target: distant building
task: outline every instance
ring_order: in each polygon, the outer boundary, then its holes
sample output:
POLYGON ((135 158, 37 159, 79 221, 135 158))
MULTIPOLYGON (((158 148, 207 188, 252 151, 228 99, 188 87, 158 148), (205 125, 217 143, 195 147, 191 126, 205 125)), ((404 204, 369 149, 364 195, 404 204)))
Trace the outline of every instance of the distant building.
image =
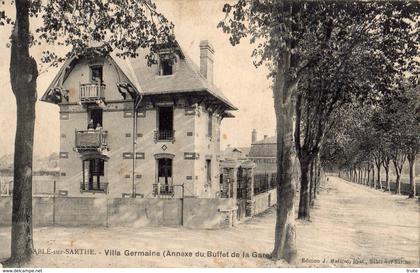
MULTIPOLYGON (((266 191, 268 189, 275 187, 276 182, 277 170, 277 140, 276 136, 269 137, 266 135, 264 135, 263 139, 258 141, 254 141, 251 146, 248 157, 251 161, 255 163, 255 167, 254 172, 255 173, 254 190, 255 193, 266 191)), ((299 177, 298 158, 292 153, 293 171, 292 175, 294 180, 298 181, 299 177)), ((252 139, 256 133, 254 129, 252 133, 252 139)))
POLYGON ((277 158, 276 154, 277 150, 277 142, 275 136, 269 137, 266 134, 263 139, 252 143, 251 146, 248 157, 256 164, 255 172, 256 174, 265 173, 277 173, 277 164, 276 166, 277 158))
POLYGON ((243 159, 247 159, 250 149, 250 147, 231 147, 229 144, 226 149, 221 152, 220 157, 220 158, 229 159, 239 159, 239 160, 243 159))

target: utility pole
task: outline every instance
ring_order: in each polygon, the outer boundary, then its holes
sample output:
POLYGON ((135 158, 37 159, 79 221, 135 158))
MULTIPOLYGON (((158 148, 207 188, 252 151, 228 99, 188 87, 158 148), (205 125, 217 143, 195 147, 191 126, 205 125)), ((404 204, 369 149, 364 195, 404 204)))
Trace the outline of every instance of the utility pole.
POLYGON ((135 174, 136 156, 136 152, 137 132, 137 111, 139 106, 142 99, 142 95, 138 95, 134 98, 133 103, 133 126, 132 141, 133 139, 132 146, 132 152, 133 156, 132 161, 132 198, 136 198, 135 179, 135 174))

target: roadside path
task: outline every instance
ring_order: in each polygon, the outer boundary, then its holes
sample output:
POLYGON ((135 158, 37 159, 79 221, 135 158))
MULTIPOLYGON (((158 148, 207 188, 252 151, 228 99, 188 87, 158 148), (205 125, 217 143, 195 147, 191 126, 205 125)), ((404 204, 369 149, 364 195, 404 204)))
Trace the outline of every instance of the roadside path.
MULTIPOLYGON (((402 258, 415 263, 419 266, 420 246, 420 218, 419 201, 411 200, 404 196, 391 194, 360 185, 348 182, 337 177, 330 177, 326 186, 312 213, 312 223, 300 225, 300 234, 298 242, 307 247, 299 249, 301 256, 313 257, 315 253, 319 253, 318 259, 327 257, 344 259, 355 258, 362 258, 370 266, 385 266, 385 260, 402 258)), ((388 266, 398 266, 398 260, 396 263, 388 266)))

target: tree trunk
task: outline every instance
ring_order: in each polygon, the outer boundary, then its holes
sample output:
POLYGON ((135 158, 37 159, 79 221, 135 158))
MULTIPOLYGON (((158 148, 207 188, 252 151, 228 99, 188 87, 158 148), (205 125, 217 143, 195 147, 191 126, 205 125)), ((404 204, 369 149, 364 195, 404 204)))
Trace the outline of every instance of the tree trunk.
POLYGON ((408 158, 409 166, 409 177, 410 181, 409 198, 413 198, 416 196, 416 192, 415 175, 415 160, 416 156, 415 154, 411 154, 406 158, 408 158))
POLYGON ((386 188, 389 192, 390 191, 390 187, 389 174, 389 167, 390 159, 387 155, 384 157, 384 161, 383 159, 382 164, 385 170, 385 176, 386 174, 385 178, 386 188))
POLYGON ((293 263, 296 259, 297 254, 296 239, 295 212, 294 206, 295 188, 295 182, 292 178, 292 161, 291 157, 293 144, 292 140, 293 128, 293 106, 291 101, 294 85, 290 81, 290 53, 284 52, 281 57, 277 66, 277 72, 273 90, 275 111, 276 115, 277 147, 277 199, 282 201, 277 203, 277 207, 274 248, 272 252, 272 258, 275 260, 284 259, 289 263, 293 263))
POLYGON ((356 182, 356 176, 357 172, 356 171, 356 167, 353 168, 353 173, 351 181, 354 182, 356 182))
POLYGON ((316 175, 314 191, 314 199, 316 199, 317 193, 319 187, 320 181, 320 175, 321 163, 319 157, 319 155, 318 154, 317 160, 317 164, 315 165, 316 169, 316 175))
POLYGON ((396 175, 396 184, 395 193, 397 194, 401 194, 400 187, 400 179, 402 166, 404 162, 397 155, 392 161, 393 163, 396 175), (399 166, 401 163, 401 167, 399 166))
POLYGON ((310 165, 310 188, 309 195, 310 203, 310 207, 313 207, 314 205, 314 201, 313 194, 315 181, 314 172, 314 161, 312 161, 310 165))
POLYGON ((376 188, 375 172, 375 168, 373 164, 372 166, 372 184, 371 184, 373 188, 376 188))
POLYGON ((359 183, 360 170, 357 168, 356 171, 356 177, 355 182, 358 183, 359 183))
POLYGON ((396 187, 395 192, 396 194, 400 194, 401 193, 400 188, 400 175, 398 172, 396 175, 396 187))
POLYGON ((36 62, 29 54, 30 35, 29 30, 29 14, 30 0, 16 0, 16 22, 11 37, 11 55, 10 68, 11 84, 13 92, 16 98, 17 114, 17 123, 15 141, 14 164, 14 182, 12 213, 11 248, 11 257, 5 262, 8 265, 20 266, 29 261, 31 257, 33 248, 32 233, 32 171, 33 149, 35 114, 36 90, 36 82, 38 75, 36 62))
POLYGON ((309 173, 309 166, 310 164, 308 160, 304 159, 300 160, 301 170, 301 179, 300 194, 300 198, 298 215, 298 219, 307 220, 311 219, 310 218, 310 205, 309 182, 310 182, 308 177, 309 173))
POLYGON ((321 165, 319 161, 318 177, 318 181, 315 188, 316 195, 319 195, 320 186, 322 181, 321 180, 321 165))
POLYGON ((367 177, 366 186, 369 186, 370 184, 370 170, 371 172, 370 166, 368 166, 367 173, 367 177))
POLYGON ((388 191, 390 191, 390 187, 389 176, 389 167, 388 167, 386 168, 385 169, 385 180, 386 186, 388 191))
POLYGON ((360 170, 359 167, 356 171, 356 181, 355 181, 358 185, 360 182, 360 170))
POLYGON ((366 183, 366 178, 367 172, 366 168, 363 168, 363 179, 362 184, 365 185, 366 183))
POLYGON ((380 189, 382 190, 383 187, 380 174, 381 164, 379 163, 380 164, 376 164, 377 168, 377 183, 380 189))

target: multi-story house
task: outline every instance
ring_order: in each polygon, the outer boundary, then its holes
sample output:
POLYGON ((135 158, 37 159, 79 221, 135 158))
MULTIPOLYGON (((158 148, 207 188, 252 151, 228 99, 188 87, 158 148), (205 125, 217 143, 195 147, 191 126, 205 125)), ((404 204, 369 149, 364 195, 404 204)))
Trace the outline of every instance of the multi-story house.
POLYGON ((60 125, 60 152, 59 156, 60 178, 56 185, 58 191, 69 196, 101 196, 124 197, 132 196, 147 197, 162 195, 174 196, 178 194, 197 197, 216 197, 220 196, 219 165, 217 155, 220 151, 220 125, 224 117, 234 117, 229 111, 236 109, 232 104, 213 84, 213 64, 214 50, 208 41, 201 41, 200 46, 200 67, 196 66, 183 52, 179 45, 160 50, 158 64, 149 66, 144 57, 147 52, 141 51, 137 58, 124 60, 112 55, 106 56, 75 56, 67 60, 42 97, 42 101, 53 103, 59 105, 60 125))

